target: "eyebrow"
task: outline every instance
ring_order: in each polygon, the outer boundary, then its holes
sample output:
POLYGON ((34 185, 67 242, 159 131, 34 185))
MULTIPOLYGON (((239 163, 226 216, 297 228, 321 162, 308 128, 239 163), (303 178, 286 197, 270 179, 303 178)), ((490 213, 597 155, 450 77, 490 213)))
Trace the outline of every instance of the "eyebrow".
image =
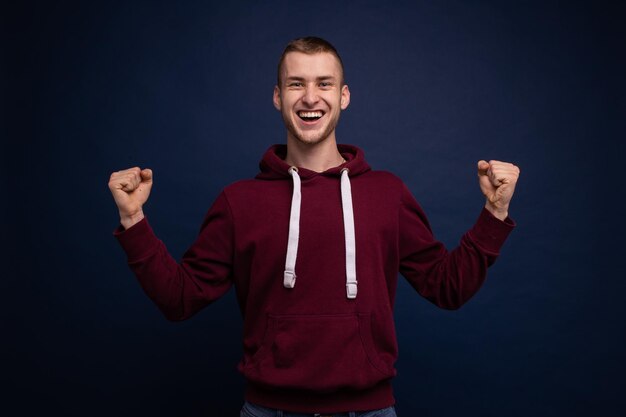
MULTIPOLYGON (((316 77, 316 79, 314 80, 318 81, 335 80, 335 77, 330 75, 324 75, 326 76, 322 76, 316 77)), ((295 76, 290 76, 286 78, 286 80, 291 81, 305 81, 307 80, 303 77, 295 76)))

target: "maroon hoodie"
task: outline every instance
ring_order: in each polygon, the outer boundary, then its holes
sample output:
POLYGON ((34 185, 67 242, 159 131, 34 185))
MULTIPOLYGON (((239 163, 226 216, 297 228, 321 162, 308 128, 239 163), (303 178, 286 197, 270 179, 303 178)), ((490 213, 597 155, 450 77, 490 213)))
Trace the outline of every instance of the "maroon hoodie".
POLYGON ((501 246, 514 225, 510 219, 502 222, 483 209, 476 223, 462 238, 458 247, 450 252, 434 238, 425 215, 402 181, 390 173, 371 170, 359 148, 339 144, 339 149, 346 162, 319 174, 302 168, 293 173, 284 161, 286 145, 275 145, 266 152, 260 164, 261 171, 255 179, 240 181, 225 188, 207 213, 198 237, 179 263, 170 256, 164 244, 156 237, 145 219, 125 231, 121 227, 114 233, 127 254, 129 264, 147 294, 170 320, 184 320, 221 296, 234 284, 244 322, 243 355, 239 368, 248 381, 246 400, 260 405, 297 412, 323 413, 386 408, 394 403, 391 380, 396 373, 397 344, 392 314, 399 271, 421 295, 438 306, 448 309, 458 308, 478 290, 485 278, 487 267, 494 262, 501 246))

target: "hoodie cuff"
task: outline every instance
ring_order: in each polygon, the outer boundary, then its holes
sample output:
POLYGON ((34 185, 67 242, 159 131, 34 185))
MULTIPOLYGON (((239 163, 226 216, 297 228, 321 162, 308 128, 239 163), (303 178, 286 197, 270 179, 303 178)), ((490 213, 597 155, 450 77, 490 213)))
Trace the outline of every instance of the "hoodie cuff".
POLYGON ((127 256, 129 263, 142 260, 153 254, 158 248, 159 241, 149 224, 146 217, 126 230, 120 225, 114 230, 113 234, 117 239, 127 256))
POLYGON ((468 233, 470 239, 474 242, 481 248, 487 252, 497 255, 508 236, 517 224, 509 217, 502 221, 491 214, 487 209, 483 208, 476 223, 468 233))

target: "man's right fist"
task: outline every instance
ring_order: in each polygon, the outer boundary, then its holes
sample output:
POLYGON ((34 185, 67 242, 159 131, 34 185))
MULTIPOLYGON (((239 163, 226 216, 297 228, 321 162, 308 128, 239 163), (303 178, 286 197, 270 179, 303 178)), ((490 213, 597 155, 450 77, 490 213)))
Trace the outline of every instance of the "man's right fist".
POLYGON ((142 169, 136 167, 112 173, 108 185, 119 211, 121 224, 126 229, 142 220, 144 216, 142 208, 149 196, 152 185, 152 171, 149 169, 142 169))

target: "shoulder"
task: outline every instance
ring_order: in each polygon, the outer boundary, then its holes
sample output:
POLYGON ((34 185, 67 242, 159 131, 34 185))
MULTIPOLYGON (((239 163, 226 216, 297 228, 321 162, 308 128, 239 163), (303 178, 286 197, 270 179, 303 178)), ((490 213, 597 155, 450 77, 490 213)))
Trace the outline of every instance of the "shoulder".
POLYGON ((247 195, 254 194, 258 193, 262 187, 262 183, 266 181, 261 181, 254 179, 246 179, 242 180, 239 180, 232 183, 223 188, 222 194, 229 200, 233 199, 237 199, 247 195))
POLYGON ((353 192, 380 200, 385 200, 386 204, 397 206, 403 203, 407 189, 403 181, 396 175, 388 171, 372 170, 351 179, 351 183, 353 192))
POLYGON ((400 177, 393 173, 388 171, 376 171, 372 170, 367 173, 372 178, 369 178, 369 186, 375 184, 374 188, 377 190, 383 190, 386 197, 395 201, 404 206, 419 207, 419 204, 411 191, 404 181, 400 177))
POLYGON ((242 192, 247 192, 252 189, 257 188, 259 181, 255 179, 242 179, 244 180, 239 180, 232 183, 223 188, 223 192, 226 194, 234 194, 242 192))
POLYGON ((231 205, 248 205, 252 202, 265 200, 268 198, 273 198, 280 197, 284 195, 291 195, 291 182, 286 180, 268 180, 267 179, 250 179, 240 180, 230 184, 223 189, 222 193, 231 205))

